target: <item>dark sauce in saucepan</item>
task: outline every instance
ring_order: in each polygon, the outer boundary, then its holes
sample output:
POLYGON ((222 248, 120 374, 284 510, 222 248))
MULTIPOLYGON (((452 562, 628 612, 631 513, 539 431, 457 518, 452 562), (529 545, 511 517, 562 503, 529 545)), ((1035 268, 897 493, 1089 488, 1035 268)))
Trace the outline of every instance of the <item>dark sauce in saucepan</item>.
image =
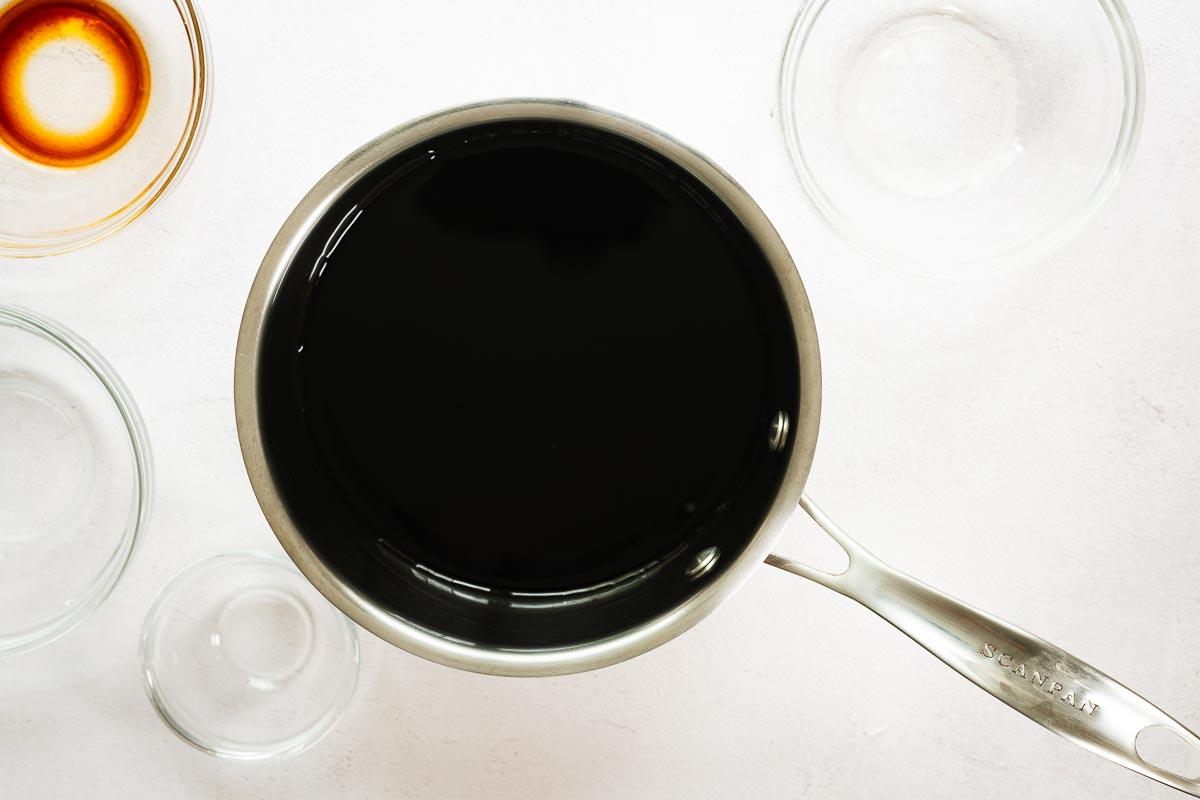
MULTIPOLYGON (((771 421, 780 409, 796 418, 799 380, 795 344, 784 298, 768 262, 729 208, 696 178, 651 149, 616 134, 577 124, 531 120, 490 123, 434 138, 378 166, 325 215, 289 268, 267 320, 259 379, 263 439, 273 475, 294 519, 322 558, 372 600, 422 625, 469 639, 516 645, 553 643, 562 633, 500 618, 481 623, 479 604, 452 613, 417 597, 433 586, 483 596, 567 596, 716 544, 729 561, 759 525, 789 459, 768 446, 771 421)), ((690 591, 680 565, 660 594, 607 613, 619 627, 690 591)), ((599 635, 603 622, 574 619, 571 637, 599 635)))

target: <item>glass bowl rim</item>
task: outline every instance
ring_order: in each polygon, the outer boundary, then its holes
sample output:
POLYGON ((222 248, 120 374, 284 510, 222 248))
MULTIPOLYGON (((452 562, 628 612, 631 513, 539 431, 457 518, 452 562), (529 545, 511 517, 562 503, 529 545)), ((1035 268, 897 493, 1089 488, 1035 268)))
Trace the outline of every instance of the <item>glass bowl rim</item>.
POLYGON ((146 614, 139 639, 139 660, 145 692, 161 721, 186 744, 211 755, 232 760, 255 761, 293 756, 315 745, 333 730, 345 715, 357 690, 361 668, 361 648, 356 625, 318 593, 322 601, 343 621, 342 631, 348 645, 345 675, 337 696, 318 722, 295 736, 253 748, 223 748, 196 734, 172 714, 160 691, 153 652, 157 639, 159 617, 167 603, 187 581, 206 572, 220 569, 223 565, 249 562, 277 566, 294 573, 307 585, 312 585, 289 558, 256 550, 235 550, 205 556, 179 570, 159 591, 146 614))
MULTIPOLYGON (((1143 123, 1146 87, 1142 48, 1131 17, 1123 0, 1095 0, 1095 4, 1108 21, 1120 54, 1125 102, 1122 108, 1121 126, 1111 156, 1102 176, 1087 197, 1061 215, 1050 225, 1031 238, 1012 243, 1006 250, 976 258, 962 258, 952 261, 954 267, 974 267, 981 271, 991 271, 1017 263, 1036 261, 1057 249, 1073 238, 1106 204, 1127 172, 1137 148, 1143 123)), ((827 195, 810 167, 800 139, 794 91, 800 60, 824 10, 836 0, 804 0, 791 27, 784 50, 777 83, 776 107, 785 147, 807 203, 824 224, 862 254, 888 267, 902 267, 934 277, 957 275, 959 271, 945 272, 946 261, 911 257, 888 248, 866 228, 852 223, 827 195)))
POLYGON ((190 0, 171 0, 179 14, 189 45, 193 71, 192 94, 187 122, 177 145, 160 170, 137 195, 122 208, 104 217, 79 227, 44 234, 26 235, 0 230, 0 256, 20 258, 35 258, 69 252, 103 240, 122 230, 167 196, 190 167, 208 124, 214 87, 211 45, 205 22, 197 6, 190 0))
POLYGON ((104 387, 124 423, 129 440, 136 474, 131 486, 135 495, 136 511, 112 554, 91 583, 74 604, 39 627, 17 636, 0 638, 0 656, 10 656, 40 647, 64 635, 88 619, 112 593, 126 569, 148 525, 153 491, 153 464, 148 436, 140 414, 126 386, 105 359, 85 340, 59 324, 27 310, 11 306, 0 306, 0 325, 16 328, 28 334, 37 336, 62 350, 89 371, 104 387))

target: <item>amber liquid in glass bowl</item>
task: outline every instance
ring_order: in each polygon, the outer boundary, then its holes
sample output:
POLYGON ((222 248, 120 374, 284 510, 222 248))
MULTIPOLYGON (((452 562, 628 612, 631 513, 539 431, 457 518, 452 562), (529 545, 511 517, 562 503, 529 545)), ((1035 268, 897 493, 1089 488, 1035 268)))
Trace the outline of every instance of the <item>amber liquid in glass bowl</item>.
POLYGON ((121 14, 104 4, 82 0, 23 0, 0 15, 0 143, 28 160, 55 167, 82 167, 110 156, 131 138, 145 114, 151 82, 149 61, 137 33, 121 14))
POLYGON ((185 171, 203 134, 211 102, 212 74, 206 33, 198 11, 191 0, 0 0, 0 187, 0 255, 30 257, 61 253, 103 239, 129 224, 160 200, 185 171))

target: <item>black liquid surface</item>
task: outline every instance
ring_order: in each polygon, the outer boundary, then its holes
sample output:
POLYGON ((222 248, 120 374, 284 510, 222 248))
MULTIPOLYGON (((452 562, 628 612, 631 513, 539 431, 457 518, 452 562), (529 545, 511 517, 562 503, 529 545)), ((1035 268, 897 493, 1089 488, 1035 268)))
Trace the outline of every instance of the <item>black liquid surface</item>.
MULTIPOLYGON (((472 639, 535 644, 562 639, 564 633, 506 621, 479 622, 479 606, 463 606, 461 621, 416 596, 460 582, 498 592, 559 593, 591 586, 718 543, 727 562, 756 530, 772 499, 789 457, 768 448, 770 422, 779 410, 798 416, 798 361, 786 305, 768 262, 725 205, 691 175, 635 142, 592 128, 555 122, 496 123, 447 134, 393 158, 370 174, 324 219, 290 267, 269 315, 259 375, 260 417, 269 466, 292 515, 322 558, 375 601, 429 627, 472 639)), ((678 586, 624 608, 620 625, 690 591, 679 570, 678 586)), ((574 620, 571 636, 597 636, 608 622, 574 620)))

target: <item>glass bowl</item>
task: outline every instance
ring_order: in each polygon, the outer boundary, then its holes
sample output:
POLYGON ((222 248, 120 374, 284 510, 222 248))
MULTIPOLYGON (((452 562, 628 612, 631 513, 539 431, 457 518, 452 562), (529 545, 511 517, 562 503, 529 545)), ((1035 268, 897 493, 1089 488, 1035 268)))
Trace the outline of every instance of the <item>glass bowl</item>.
POLYGON ((859 249, 880 261, 931 275, 956 275, 1039 258, 1061 245, 1104 205, 1129 164, 1138 138, 1145 95, 1141 52, 1129 15, 1120 0, 959 0, 953 4, 917 0, 807 0, 795 20, 782 62, 778 101, 785 142, 807 199, 825 223, 859 249))
POLYGON ((0 604, 0 656, 22 652, 50 642, 75 627, 95 611, 115 587, 148 521, 151 491, 151 459, 147 438, 139 415, 125 387, 104 360, 81 339, 56 324, 24 311, 0 307, 0 604))
POLYGON ((356 627, 324 598, 287 559, 249 552, 217 555, 191 565, 167 584, 149 610, 141 636, 141 659, 145 689, 160 718, 184 741, 213 755, 246 760, 290 756, 307 749, 332 730, 347 710, 358 682, 359 650, 356 627))
POLYGON ((167 193, 188 167, 205 128, 211 103, 212 73, 210 49, 203 22, 191 0, 105 0, 101 4, 50 0, 0 0, 0 37, 8 30, 7 50, 0 55, 0 159, 0 256, 37 257, 69 251, 111 236, 144 213, 167 193), (82 142, 121 126, 118 111, 127 112, 127 123, 92 160, 82 142), (42 145, 22 146, 40 136, 46 137, 42 145))

